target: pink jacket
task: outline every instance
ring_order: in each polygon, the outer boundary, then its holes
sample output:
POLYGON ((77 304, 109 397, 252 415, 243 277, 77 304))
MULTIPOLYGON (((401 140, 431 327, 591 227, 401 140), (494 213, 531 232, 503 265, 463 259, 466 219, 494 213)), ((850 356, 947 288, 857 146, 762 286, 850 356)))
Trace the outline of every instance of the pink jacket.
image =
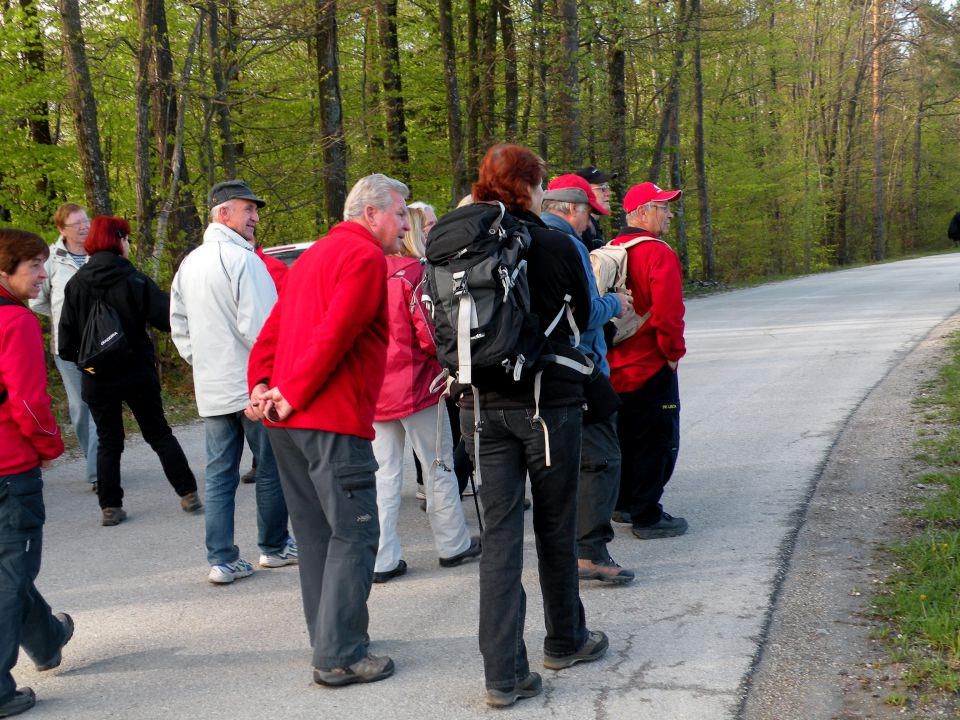
POLYGON ((425 270, 417 258, 398 256, 387 256, 387 296, 389 336, 384 380, 376 406, 375 421, 382 422, 403 418, 437 403, 440 395, 429 391, 430 383, 442 372, 436 358, 436 350, 432 324, 421 302, 421 281, 425 270))
MULTIPOLYGON (((17 300, 17 305, 0 305, 0 393, 7 392, 7 398, 0 406, 0 475, 11 475, 36 468, 44 461, 58 457, 64 449, 59 429, 52 413, 47 387, 46 365, 40 324, 33 312, 17 300)), ((17 299, 0 287, 0 295, 9 301, 17 299)))

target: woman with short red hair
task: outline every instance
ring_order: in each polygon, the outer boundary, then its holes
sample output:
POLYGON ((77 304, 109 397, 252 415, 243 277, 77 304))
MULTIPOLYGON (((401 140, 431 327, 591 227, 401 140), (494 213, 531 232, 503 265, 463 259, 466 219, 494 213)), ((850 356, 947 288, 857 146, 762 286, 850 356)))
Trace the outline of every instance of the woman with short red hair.
POLYGON ((97 373, 91 368, 83 369, 82 397, 89 407, 97 426, 99 441, 97 464, 98 497, 104 526, 117 525, 127 517, 122 502, 124 494, 121 486, 120 459, 124 444, 122 406, 125 402, 134 415, 145 440, 158 455, 165 475, 181 499, 181 508, 188 513, 201 509, 196 481, 181 447, 168 425, 163 412, 154 348, 146 329, 147 324, 169 333, 169 297, 146 275, 136 270, 129 260, 129 223, 123 218, 100 216, 92 221, 85 243, 90 259, 67 284, 59 329, 59 351, 61 358, 74 362, 78 360, 83 331, 95 301, 100 298, 116 311, 127 343, 126 353, 112 361, 110 371, 97 373))
MULTIPOLYGON (((530 477, 540 585, 547 633, 544 642, 544 667, 555 670, 601 658, 609 643, 604 633, 588 631, 579 592, 576 534, 576 509, 585 376, 548 361, 538 366, 539 393, 537 402, 533 378, 517 381, 499 368, 474 369, 473 380, 478 393, 479 419, 469 392, 461 401, 461 427, 469 453, 479 461, 480 493, 484 509, 483 553, 480 560, 480 606, 479 645, 483 656, 488 704, 499 708, 538 694, 543 686, 539 674, 530 671, 523 637, 526 597, 521 581, 523 566, 523 504, 526 476, 530 477), (478 420, 482 431, 475 436, 473 427, 478 420)), ((475 202, 502 202, 514 220, 524 224, 532 239, 526 256, 531 308, 547 338, 545 351, 587 363, 571 345, 572 330, 563 311, 568 300, 578 327, 586 329, 591 302, 583 264, 571 237, 548 228, 539 217, 546 169, 543 160, 526 148, 511 143, 492 146, 481 163, 472 195, 475 202), (549 333, 551 323, 559 314, 562 318, 549 333)))

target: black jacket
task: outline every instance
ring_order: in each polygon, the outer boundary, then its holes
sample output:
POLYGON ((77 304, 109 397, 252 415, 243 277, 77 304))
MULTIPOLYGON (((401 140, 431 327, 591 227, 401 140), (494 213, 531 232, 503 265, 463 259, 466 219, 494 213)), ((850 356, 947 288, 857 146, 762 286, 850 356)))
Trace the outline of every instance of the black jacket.
POLYGON ((129 346, 129 356, 124 364, 125 372, 119 377, 101 378, 84 375, 85 382, 88 378, 101 383, 146 376, 155 376, 155 351, 146 329, 147 323, 160 330, 169 332, 169 295, 160 289, 149 277, 135 269, 127 259, 108 251, 102 251, 92 255, 86 264, 65 285, 65 298, 59 326, 59 356, 65 360, 77 362, 84 326, 95 298, 101 297, 116 310, 129 346))
POLYGON ((960 242, 960 212, 958 212, 953 217, 948 229, 948 238, 956 242, 960 242))
MULTIPOLYGON (((537 316, 541 330, 545 330, 563 306, 564 295, 570 295, 574 318, 579 328, 586 329, 589 320, 590 302, 589 288, 579 253, 567 235, 547 227, 538 216, 531 213, 511 213, 525 224, 533 240, 527 255, 527 276, 529 284, 532 310, 537 316)), ((586 378, 556 364, 547 364, 543 371, 540 399, 540 406, 554 407, 583 404, 583 388, 586 378)), ((533 407, 533 380, 519 383, 497 369, 496 374, 499 381, 492 387, 486 384, 481 395, 481 407, 533 407)), ((583 356, 571 348, 569 340, 571 332, 565 316, 550 336, 554 352, 560 350, 583 361, 583 356)), ((472 400, 469 392, 463 401, 471 406, 472 400)))

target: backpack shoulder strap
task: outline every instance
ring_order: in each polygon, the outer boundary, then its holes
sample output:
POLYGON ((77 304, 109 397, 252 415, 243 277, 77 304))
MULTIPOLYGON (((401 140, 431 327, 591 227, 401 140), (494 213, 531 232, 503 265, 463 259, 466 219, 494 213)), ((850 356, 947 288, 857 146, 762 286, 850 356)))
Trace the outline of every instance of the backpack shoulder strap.
MULTIPOLYGON (((0 297, 0 306, 4 306, 23 305, 18 301, 3 297, 0 297)), ((0 406, 8 399, 8 392, 6 389, 0 392, 0 406)))

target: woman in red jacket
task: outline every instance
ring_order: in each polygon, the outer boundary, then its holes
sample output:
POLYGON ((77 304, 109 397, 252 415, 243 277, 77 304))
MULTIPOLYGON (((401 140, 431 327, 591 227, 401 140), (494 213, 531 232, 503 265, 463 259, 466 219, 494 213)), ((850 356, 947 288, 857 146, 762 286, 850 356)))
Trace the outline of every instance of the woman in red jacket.
POLYGON ((40 567, 44 516, 41 471, 65 449, 50 406, 41 328, 36 317, 24 304, 37 296, 46 277, 44 263, 50 252, 43 240, 33 233, 9 228, 0 230, 0 718, 22 713, 33 706, 36 698, 31 688, 17 688, 10 671, 16 664, 21 644, 40 672, 60 665, 62 648, 73 635, 73 620, 65 613, 54 614, 34 585, 40 567))
POLYGON ((424 271, 420 260, 424 252, 423 223, 422 210, 412 209, 410 213, 411 231, 406 234, 400 254, 387 256, 387 295, 389 331, 385 377, 376 407, 373 448, 379 467, 376 474, 380 537, 373 582, 384 582, 405 573, 407 565, 402 558, 397 523, 403 474, 404 439, 409 438, 418 457, 429 463, 424 477, 427 511, 441 567, 452 567, 480 554, 479 538, 471 538, 467 529, 459 496, 459 486, 453 470, 452 437, 445 405, 440 405, 441 418, 438 424, 438 394, 430 392, 430 383, 442 372, 437 361, 432 325, 422 304, 420 286, 424 271))

